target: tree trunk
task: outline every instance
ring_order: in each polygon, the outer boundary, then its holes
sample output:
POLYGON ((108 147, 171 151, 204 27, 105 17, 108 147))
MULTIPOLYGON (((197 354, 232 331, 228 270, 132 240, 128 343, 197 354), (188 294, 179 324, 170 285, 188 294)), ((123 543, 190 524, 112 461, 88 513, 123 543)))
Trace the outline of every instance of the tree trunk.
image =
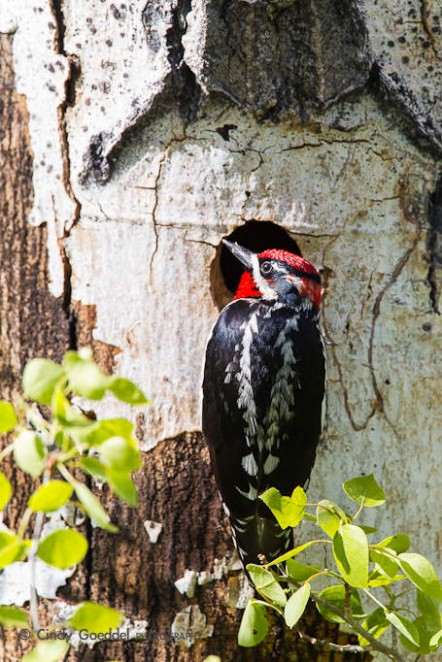
MULTIPOLYGON (((7 6, 0 14, 0 225, 1 398, 8 398, 19 389, 23 365, 33 355, 59 359, 66 349, 89 345, 103 368, 135 380, 154 402, 137 414, 115 401, 100 403, 96 414, 134 417, 145 463, 137 478, 141 504, 138 510, 123 506, 101 492, 121 533, 115 535, 90 527, 88 559, 67 586, 58 588, 59 604, 93 599, 123 610, 129 619, 147 621, 146 640, 101 643, 69 653, 72 660, 196 661, 214 653, 224 660, 352 660, 356 657, 315 647, 273 618, 269 636, 256 650, 237 648, 243 582, 232 561, 233 548, 200 431, 200 388, 206 338, 221 306, 232 296, 236 267, 221 253, 221 238, 233 234, 247 246, 294 245, 322 271, 324 286, 323 324, 328 367, 326 428, 308 491, 312 502, 325 497, 339 500, 342 481, 372 471, 387 492, 388 514, 372 513, 382 535, 405 531, 435 564, 441 560, 435 516, 440 500, 442 468, 436 444, 442 418, 439 292, 441 283, 442 186, 439 177, 442 115, 440 103, 442 46, 437 3, 396 0, 380 12, 375 1, 294 0, 184 0, 82 3, 44 0, 7 6)), ((310 636, 341 643, 355 641, 322 620, 312 607, 301 625, 310 636)), ((14 629, 2 634, 3 659, 17 660, 25 646, 14 629)), ((28 485, 21 485, 20 498, 7 513, 12 522, 27 498, 28 485)), ((57 608, 55 601, 45 600, 48 614, 57 608)))

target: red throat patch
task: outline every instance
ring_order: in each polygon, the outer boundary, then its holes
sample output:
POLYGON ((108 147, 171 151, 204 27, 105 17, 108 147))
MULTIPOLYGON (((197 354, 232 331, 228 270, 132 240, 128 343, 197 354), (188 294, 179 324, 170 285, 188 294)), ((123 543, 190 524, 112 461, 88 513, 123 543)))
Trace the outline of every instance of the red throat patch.
POLYGON ((244 298, 258 298, 262 296, 250 272, 244 272, 241 277, 239 284, 234 297, 233 298, 234 300, 244 298))

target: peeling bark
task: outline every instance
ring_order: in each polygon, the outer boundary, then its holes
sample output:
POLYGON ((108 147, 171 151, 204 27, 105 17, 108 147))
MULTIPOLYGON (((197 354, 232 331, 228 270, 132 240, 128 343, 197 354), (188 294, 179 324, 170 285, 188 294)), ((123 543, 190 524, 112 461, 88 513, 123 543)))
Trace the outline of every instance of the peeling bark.
MULTIPOLYGON (((63 305, 63 300, 54 298, 47 290, 49 275, 47 249, 47 229, 31 227, 28 221, 34 195, 32 183, 33 158, 28 127, 29 118, 25 97, 15 92, 12 53, 12 39, 8 35, 0 35, 0 265, 0 399, 9 399, 21 391, 21 377, 24 366, 30 358, 40 356, 59 360, 69 345, 69 313, 63 305)), ((6 510, 7 523, 14 528, 25 507, 31 488, 31 480, 20 472, 13 471, 6 462, 1 466, 13 484, 14 498, 6 510)), ((29 647, 29 643, 18 638, 17 631, 1 629, 0 658, 17 661, 29 647)), ((44 619, 45 607, 41 611, 44 619)))
POLYGON ((0 162, 0 223, 1 229, 0 258, 1 300, 0 304, 1 326, 0 372, 3 397, 9 397, 20 385, 22 371, 27 360, 38 355, 59 359, 68 345, 69 331, 69 312, 63 307, 63 301, 52 296, 47 290, 49 276, 47 252, 47 228, 36 229, 30 226, 28 220, 34 197, 32 182, 33 161, 28 129, 28 112, 26 106, 26 98, 15 91, 12 56, 12 38, 1 34, 0 72, 2 93, 0 97, 0 135, 1 139, 0 162))

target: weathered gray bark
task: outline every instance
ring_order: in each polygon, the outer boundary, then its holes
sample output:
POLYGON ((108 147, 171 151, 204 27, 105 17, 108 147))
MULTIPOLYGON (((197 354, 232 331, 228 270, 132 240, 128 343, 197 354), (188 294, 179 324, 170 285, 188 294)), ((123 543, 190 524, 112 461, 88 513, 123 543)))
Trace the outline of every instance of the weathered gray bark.
MULTIPOLYGON (((78 659, 199 660, 211 652, 225 659, 336 660, 338 655, 315 651, 278 625, 259 651, 236 650, 238 580, 233 573, 196 588, 193 598, 179 593, 174 581, 228 566, 231 544, 199 431, 200 381, 205 342, 219 306, 229 300, 219 250, 221 238, 239 227, 253 228, 245 241, 263 241, 267 221, 282 227, 324 275, 325 292, 322 322, 327 343, 328 370, 326 431, 309 487, 311 498, 338 497, 342 480, 373 471, 389 495, 388 515, 372 514, 382 532, 407 531, 436 565, 440 559, 437 522, 442 472, 437 448, 442 417, 439 301, 442 275, 440 153, 442 137, 440 9, 436 2, 357 0, 195 0, 77 3, 72 0, 43 0, 39 3, 8 3, 0 14, 0 31, 15 33, 3 38, 1 58, 1 189, 1 356, 2 396, 17 386, 25 359, 32 355, 59 356, 67 346, 91 345, 103 368, 133 377, 154 401, 135 418, 145 455, 145 466, 138 479, 142 504, 138 512, 109 503, 123 534, 113 538, 97 529, 89 532, 93 549, 81 574, 58 593, 63 600, 100 599, 149 622, 147 644, 105 644, 74 654, 78 659), (190 651, 171 639, 172 621, 195 621, 190 651), (150 541, 143 522, 159 522, 163 527, 157 544, 150 541)), ((336 638, 335 628, 321 624, 312 611, 305 626, 311 634, 336 638)), ((99 414, 134 414, 112 402, 101 407, 99 414)), ((8 660, 17 657, 13 633, 7 641, 8 660)))

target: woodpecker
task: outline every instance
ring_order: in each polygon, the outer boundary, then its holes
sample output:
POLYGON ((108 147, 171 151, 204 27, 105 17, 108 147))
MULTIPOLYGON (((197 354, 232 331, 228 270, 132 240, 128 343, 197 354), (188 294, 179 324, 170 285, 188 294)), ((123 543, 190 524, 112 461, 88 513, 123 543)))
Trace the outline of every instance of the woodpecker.
POLYGON ((318 319, 321 297, 320 275, 311 264, 300 256, 281 249, 268 249, 258 254, 225 239, 224 244, 245 268, 233 300, 222 310, 208 342, 204 374, 202 428, 210 453, 212 467, 225 510, 230 521, 234 542, 244 568, 248 563, 272 560, 292 547, 292 531, 281 529, 271 512, 257 496, 274 486, 284 495, 290 495, 296 486, 304 486, 310 476, 321 431, 321 415, 325 376, 324 357, 318 319))

